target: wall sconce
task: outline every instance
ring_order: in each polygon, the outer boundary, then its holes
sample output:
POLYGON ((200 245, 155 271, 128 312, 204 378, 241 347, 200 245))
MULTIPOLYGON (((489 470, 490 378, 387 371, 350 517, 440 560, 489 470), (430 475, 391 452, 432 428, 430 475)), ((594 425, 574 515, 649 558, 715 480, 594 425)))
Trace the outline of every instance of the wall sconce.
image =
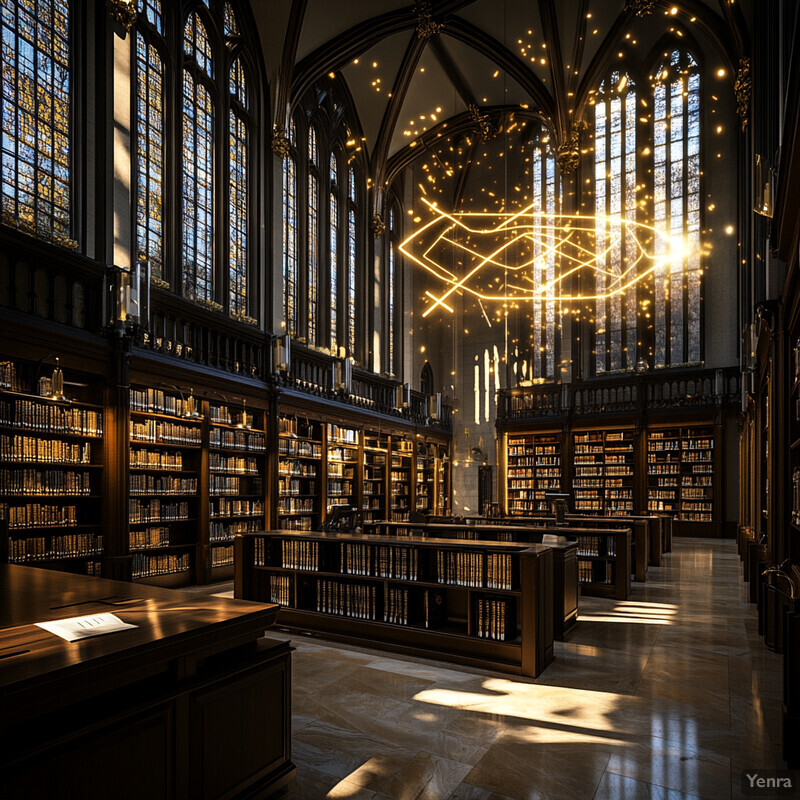
POLYGON ((272 346, 273 372, 289 372, 291 365, 291 338, 289 333, 274 338, 272 346))
POLYGON ((646 372, 648 368, 648 364, 647 360, 642 356, 637 362, 635 368, 635 373, 642 374, 646 372))
POLYGON ((242 400, 243 405, 242 409, 237 416, 236 427, 243 429, 251 429, 252 425, 249 417, 246 410, 246 399, 242 400))
POLYGON ((428 396, 427 405, 428 417, 432 420, 437 421, 441 419, 442 411, 442 397, 441 393, 437 393, 428 396))
POLYGON ((352 391, 353 358, 345 358, 343 359, 334 361, 332 373, 334 391, 338 391, 342 392, 346 395, 350 395, 352 391))
POLYGON ((404 383, 404 384, 395 386, 395 408, 399 410, 408 409, 411 403, 411 393, 410 384, 404 383))
POLYGON ((149 324, 150 276, 150 262, 146 260, 138 260, 127 270, 115 266, 112 270, 111 278, 107 283, 107 301, 108 323, 107 328, 120 337, 134 336, 146 330, 149 324))

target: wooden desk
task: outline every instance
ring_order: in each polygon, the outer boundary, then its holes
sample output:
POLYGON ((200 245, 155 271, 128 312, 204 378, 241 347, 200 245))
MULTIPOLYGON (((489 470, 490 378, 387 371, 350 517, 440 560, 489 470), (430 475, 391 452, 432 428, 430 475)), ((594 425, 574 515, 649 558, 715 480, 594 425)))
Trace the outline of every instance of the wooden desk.
POLYGON ((262 638, 264 630, 275 622, 278 607, 185 593, 4 563, 0 567, 0 765, 4 797, 163 799, 263 797, 285 784, 296 772, 290 758, 290 643, 262 638), (36 626, 36 622, 109 612, 139 627, 71 644, 36 626))

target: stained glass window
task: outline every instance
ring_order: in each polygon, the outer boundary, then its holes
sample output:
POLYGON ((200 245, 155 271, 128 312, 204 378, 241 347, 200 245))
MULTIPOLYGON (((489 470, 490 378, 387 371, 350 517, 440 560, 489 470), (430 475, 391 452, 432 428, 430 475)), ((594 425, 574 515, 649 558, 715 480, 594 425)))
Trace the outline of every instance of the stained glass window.
POLYGON ((556 347, 557 300, 554 280, 556 265, 553 228, 554 217, 560 206, 560 188, 556 173, 555 154, 545 140, 550 138, 543 132, 534 143, 532 151, 533 183, 532 188, 533 203, 535 212, 532 251, 532 278, 534 287, 544 285, 548 287, 542 296, 532 301, 531 340, 531 359, 530 370, 525 368, 525 377, 540 379, 553 379, 555 374, 556 347))
POLYGON ((330 321, 330 345, 333 352, 338 349, 338 295, 339 287, 338 264, 338 196, 332 191, 330 195, 330 321))
POLYGON ((229 280, 230 310, 233 315, 241 317, 247 315, 247 262, 248 176, 248 133, 246 123, 233 111, 229 113, 229 223, 230 227, 229 240, 229 280))
POLYGON ((226 2, 224 8, 224 34, 228 37, 234 37, 240 35, 238 23, 232 8, 229 2, 226 2))
POLYGON ((150 25, 154 27, 159 34, 163 33, 162 24, 162 7, 161 0, 138 0, 137 7, 139 18, 147 21, 150 25))
POLYGON ((308 273, 308 343, 313 344, 318 344, 318 303, 320 260, 320 247, 319 210, 320 194, 319 183, 317 137, 316 130, 312 125, 309 129, 308 142, 308 196, 307 200, 308 214, 308 261, 307 265, 308 273))
MULTIPOLYGON (((140 30, 136 32, 136 126, 135 130, 136 152, 136 235, 137 257, 150 261, 151 275, 159 281, 164 278, 164 146, 164 66, 157 47, 146 38, 140 30)), ((160 25, 160 15, 152 17, 160 25)), ((149 2, 147 9, 152 12, 153 6, 149 2)))
POLYGON ((189 71, 184 71, 183 86, 183 292, 185 297, 198 301, 214 302, 213 271, 213 222, 214 216, 213 193, 214 117, 212 100, 208 88, 202 83, 195 81, 189 71))
POLYGON ((634 369, 637 358, 637 294, 635 285, 623 293, 607 295, 611 284, 616 285, 629 266, 634 264, 637 258, 635 226, 624 225, 625 221, 635 222, 637 205, 636 188, 636 88, 627 73, 615 70, 601 85, 594 108, 595 176, 594 180, 595 200, 596 267, 595 290, 598 297, 595 310, 595 368, 597 373, 634 369))
POLYGON ((347 250, 348 268, 347 291, 347 301, 348 317, 347 321, 348 335, 348 351, 350 356, 356 358, 356 302, 357 280, 356 276, 357 244, 356 215, 355 199, 356 195, 355 178, 355 173, 352 166, 349 171, 348 196, 348 245, 347 250))
POLYGON ((293 154, 288 154, 283 161, 283 231, 284 253, 284 312, 287 332, 293 335, 297 335, 297 188, 296 165, 293 154))
POLYGON ((211 44, 205 27, 197 14, 191 14, 184 29, 184 54, 195 61, 200 69, 210 78, 214 78, 211 44))
POLYGON ((653 90, 654 112, 654 225, 663 234, 656 239, 656 252, 663 257, 655 272, 655 338, 654 359, 656 367, 700 363, 701 303, 700 207, 700 79, 697 64, 688 53, 675 49, 658 69, 653 90))
POLYGON ((2 160, 2 221, 31 235, 69 247, 76 246, 71 237, 70 183, 71 179, 70 112, 71 75, 70 70, 69 4, 60 0, 4 0, 2 7, 2 160))

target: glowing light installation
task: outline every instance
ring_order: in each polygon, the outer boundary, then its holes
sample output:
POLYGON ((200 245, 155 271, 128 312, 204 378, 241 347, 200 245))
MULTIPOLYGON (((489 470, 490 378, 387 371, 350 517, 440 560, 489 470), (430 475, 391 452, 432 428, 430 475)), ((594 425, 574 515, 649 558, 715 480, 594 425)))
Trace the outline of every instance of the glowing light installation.
POLYGON ((443 283, 440 294, 427 290, 430 303, 422 315, 426 317, 439 307, 452 313, 452 295, 457 292, 470 294, 482 301, 534 301, 555 296, 560 303, 585 302, 621 295, 666 263, 682 262, 686 255, 683 237, 671 238, 665 231, 618 216, 564 214, 538 210, 532 205, 515 212, 474 212, 448 213, 423 197, 433 218, 406 238, 399 247, 405 256, 443 283), (611 271, 605 268, 607 253, 624 246, 631 254, 619 270, 611 271), (602 247, 597 246, 598 221, 604 222, 602 247), (597 273, 604 274, 604 284, 596 281, 597 273), (549 274, 544 265, 551 265, 549 274))

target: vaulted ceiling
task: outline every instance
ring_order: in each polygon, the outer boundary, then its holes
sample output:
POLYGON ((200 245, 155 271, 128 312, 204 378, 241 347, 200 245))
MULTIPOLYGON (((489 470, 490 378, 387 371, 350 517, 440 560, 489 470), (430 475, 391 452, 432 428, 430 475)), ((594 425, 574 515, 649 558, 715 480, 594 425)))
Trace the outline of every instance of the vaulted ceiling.
POLYGON ((435 0, 346 0, 252 0, 251 4, 261 36, 272 94, 272 123, 283 129, 290 109, 320 80, 342 81, 353 100, 373 178, 380 187, 414 157, 415 145, 426 138, 480 125, 481 117, 505 110, 523 110, 540 115, 560 143, 567 141, 574 122, 581 120, 591 92, 618 58, 643 59, 664 33, 679 28, 711 50, 730 79, 731 92, 740 60, 748 55, 747 24, 752 0, 435 0))

